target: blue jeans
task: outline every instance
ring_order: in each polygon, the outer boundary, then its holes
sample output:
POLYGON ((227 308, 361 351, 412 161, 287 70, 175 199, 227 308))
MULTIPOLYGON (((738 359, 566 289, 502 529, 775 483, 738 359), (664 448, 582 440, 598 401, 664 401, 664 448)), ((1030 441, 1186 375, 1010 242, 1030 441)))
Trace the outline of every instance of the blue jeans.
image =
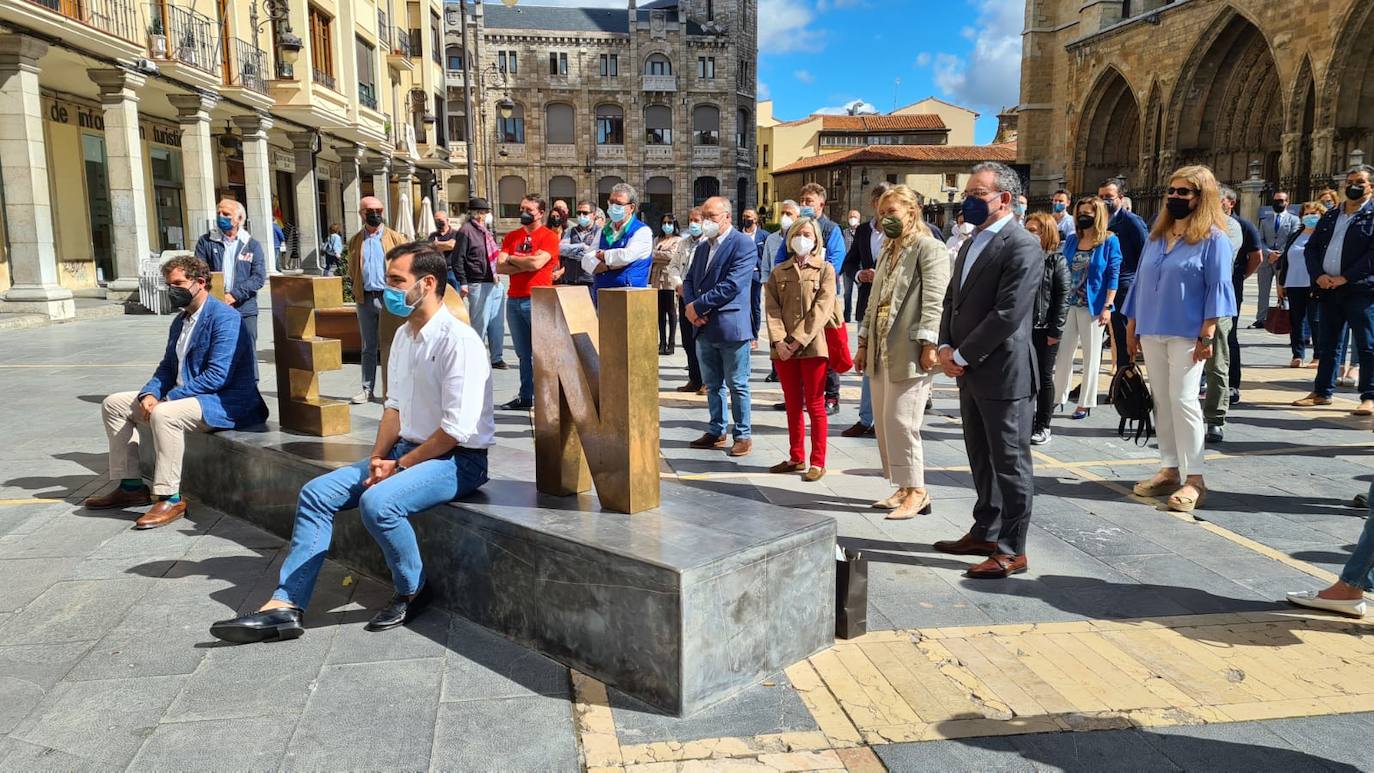
MULTIPOLYGON (((430 508, 470 494, 487 481, 487 451, 456 448, 446 456, 422 462, 368 488, 369 460, 365 459, 311 480, 300 491, 290 550, 284 562, 273 598, 306 609, 331 542, 335 513, 358 507, 364 525, 381 547, 398 595, 413 595, 422 584, 423 572, 417 540, 407 517, 430 508)), ((387 458, 395 460, 414 449, 417 445, 400 440, 387 458)))
POLYGON ((505 335, 504 316, 505 286, 498 283, 484 282, 468 284, 469 294, 466 299, 471 325, 488 348, 492 364, 502 361, 505 335))
POLYGON ((534 389, 533 380, 531 306, 531 298, 508 298, 506 303, 507 323, 510 329, 512 341, 519 363, 519 372, 520 384, 518 397, 523 402, 532 402, 534 389))
POLYGON ((1319 301, 1320 306, 1319 327, 1320 333, 1319 364, 1313 390, 1316 395, 1329 398, 1334 394, 1345 327, 1348 326, 1352 335, 1356 354, 1355 361, 1360 368, 1358 389, 1362 400, 1374 399, 1374 309, 1374 293, 1359 290, 1339 291, 1325 293, 1319 301))
POLYGON ((874 423, 871 392, 869 377, 866 372, 862 377, 861 395, 859 406, 859 422, 867 427, 872 427, 874 423))
MULTIPOLYGON (((1361 588, 1367 591, 1374 590, 1374 510, 1371 510, 1370 516, 1366 519, 1362 533, 1351 556, 1347 561, 1339 578, 1348 585, 1361 588)), ((1369 495, 1371 507, 1374 507, 1374 483, 1371 483, 1369 495)))
POLYGON ((710 416, 709 433, 717 438, 726 434, 726 425, 724 415, 726 395, 728 389, 736 441, 749 439, 751 435, 751 414, 749 381, 751 348, 750 341, 714 343, 699 335, 695 341, 699 365, 707 393, 710 416))
POLYGON ((369 298, 365 296, 356 306, 362 350, 361 355, 361 379, 363 389, 370 393, 374 391, 376 375, 379 359, 379 325, 382 303, 380 292, 369 298))

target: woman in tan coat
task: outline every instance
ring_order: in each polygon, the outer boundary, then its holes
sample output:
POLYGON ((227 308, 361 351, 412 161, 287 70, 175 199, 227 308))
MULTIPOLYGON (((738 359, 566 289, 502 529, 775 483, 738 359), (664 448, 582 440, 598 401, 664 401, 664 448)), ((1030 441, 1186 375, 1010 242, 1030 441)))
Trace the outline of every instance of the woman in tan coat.
POLYGON ((772 473, 792 473, 804 471, 803 480, 816 481, 825 474, 828 421, 825 405, 825 380, 829 359, 825 326, 842 324, 836 299, 836 278, 833 266, 826 260, 817 221, 812 218, 799 218, 785 235, 789 258, 772 269, 764 289, 766 322, 772 347, 771 356, 783 390, 788 422, 789 459, 772 467, 772 473), (805 459, 805 413, 810 415, 812 445, 809 470, 805 459))
POLYGON ((885 477, 897 488, 892 495, 873 504, 875 508, 893 510, 887 519, 904 520, 930 512, 931 502, 924 480, 924 464, 920 428, 932 387, 943 301, 950 279, 951 267, 946 246, 932 237, 912 189, 898 185, 883 196, 878 205, 879 224, 887 238, 877 260, 867 313, 860 324, 855 364, 857 371, 868 374, 872 392, 875 430, 885 477))

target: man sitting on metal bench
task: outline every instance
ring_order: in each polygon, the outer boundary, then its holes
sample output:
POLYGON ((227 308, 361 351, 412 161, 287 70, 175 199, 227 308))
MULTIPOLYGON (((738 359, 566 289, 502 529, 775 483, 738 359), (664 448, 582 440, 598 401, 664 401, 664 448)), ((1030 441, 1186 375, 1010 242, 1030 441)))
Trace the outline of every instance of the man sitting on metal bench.
POLYGON ((213 624, 210 633, 221 640, 240 643, 294 639, 303 633, 302 618, 330 545, 335 513, 357 507, 368 532, 377 540, 393 577, 395 596, 366 626, 369 631, 389 630, 409 622, 428 605, 433 591, 425 578, 416 536, 408 519, 412 515, 472 493, 487 481, 487 449, 495 443, 489 353, 474 329, 452 316, 442 301, 448 267, 445 257, 426 241, 399 245, 387 253, 384 300, 387 310, 408 321, 396 331, 387 367, 388 395, 371 457, 314 479, 301 489, 290 550, 280 572, 279 584, 271 599, 254 613, 213 624))
POLYGON ((257 389, 253 346, 239 312, 209 294, 210 269, 205 262, 188 254, 168 259, 160 268, 169 287, 170 304, 181 312, 173 319, 164 356, 151 380, 140 390, 112 394, 102 402, 102 415, 109 442, 109 476, 120 485, 109 493, 89 498, 83 504, 91 510, 116 509, 147 505, 158 499, 152 508, 134 522, 137 529, 151 529, 176 521, 187 513, 187 503, 179 496, 185 433, 248 427, 265 422, 269 412, 257 389), (151 493, 140 476, 137 428, 140 423, 151 426, 156 457, 153 489, 151 493))

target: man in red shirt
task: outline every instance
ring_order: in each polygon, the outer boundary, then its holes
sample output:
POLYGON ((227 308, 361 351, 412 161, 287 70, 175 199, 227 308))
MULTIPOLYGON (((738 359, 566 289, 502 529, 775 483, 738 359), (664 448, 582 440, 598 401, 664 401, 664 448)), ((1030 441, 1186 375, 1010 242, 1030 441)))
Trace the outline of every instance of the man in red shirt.
POLYGON ((529 194, 520 202, 522 227, 506 234, 497 258, 496 272, 511 276, 507 304, 507 323, 519 362, 520 388, 516 398, 498 407, 503 410, 529 410, 533 404, 533 369, 531 335, 531 288, 553 286, 553 270, 558 265, 559 235, 544 225, 546 204, 539 194, 529 194))

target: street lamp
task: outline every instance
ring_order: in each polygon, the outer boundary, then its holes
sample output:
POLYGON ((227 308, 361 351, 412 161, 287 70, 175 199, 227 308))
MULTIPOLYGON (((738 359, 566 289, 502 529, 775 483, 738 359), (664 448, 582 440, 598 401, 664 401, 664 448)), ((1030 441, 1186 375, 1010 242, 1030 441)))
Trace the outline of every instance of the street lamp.
POLYGON ((504 97, 497 101, 496 105, 499 114, 502 119, 510 119, 512 115, 515 106, 513 101, 507 97, 504 97))
POLYGON ((294 78, 294 66, 303 48, 303 40, 293 32, 289 22, 290 10, 287 0, 263 0, 262 6, 267 18, 259 22, 259 0, 250 0, 250 27, 253 31, 254 49, 261 59, 262 50, 259 41, 262 26, 271 23, 276 34, 276 71, 279 78, 294 78))

